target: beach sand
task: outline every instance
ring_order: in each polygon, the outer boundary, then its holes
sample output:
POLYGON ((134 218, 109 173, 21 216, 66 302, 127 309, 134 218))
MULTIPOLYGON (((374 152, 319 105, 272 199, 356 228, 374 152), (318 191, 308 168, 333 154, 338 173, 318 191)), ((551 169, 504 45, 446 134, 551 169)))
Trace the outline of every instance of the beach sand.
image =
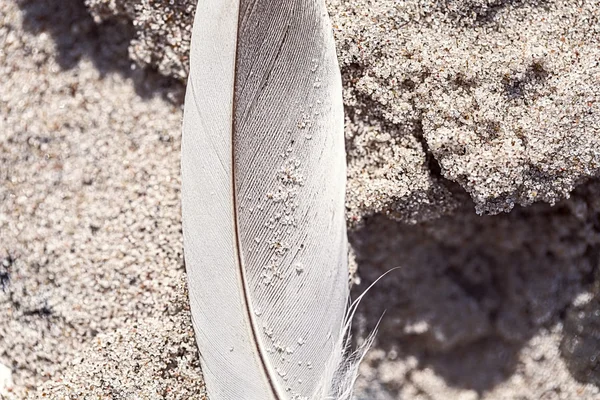
MULTIPOLYGON (((358 263, 357 294, 389 268, 401 267, 378 284, 363 301, 353 331, 359 343, 386 311, 374 347, 365 359, 357 386, 357 399, 402 400, 600 399, 600 192, 598 143, 600 139, 600 2, 571 2, 499 0, 392 1, 329 1, 345 85, 347 151, 349 168, 348 207, 349 236, 358 263)), ((181 230, 179 156, 182 104, 193 2, 0 0, 0 398, 17 399, 202 399, 204 390, 186 296, 181 230)))

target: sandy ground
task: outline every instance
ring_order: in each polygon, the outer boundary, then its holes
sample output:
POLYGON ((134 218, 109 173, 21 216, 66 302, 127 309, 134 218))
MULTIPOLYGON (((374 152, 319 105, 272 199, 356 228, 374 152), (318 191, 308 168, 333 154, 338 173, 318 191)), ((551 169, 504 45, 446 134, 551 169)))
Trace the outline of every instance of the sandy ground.
MULTIPOLYGON (((163 399, 202 399, 203 389, 185 292, 179 201, 179 159, 182 83, 142 69, 131 61, 131 43, 143 44, 126 19, 94 20, 81 0, 0 1, 0 344, 0 396, 12 399, 163 399)), ((357 399, 405 400, 600 399, 600 273, 600 184, 593 179, 575 190, 568 200, 558 201, 586 176, 594 176, 594 154, 596 109, 581 111, 595 95, 595 85, 581 86, 584 95, 559 111, 569 109, 568 119, 580 116, 581 125, 553 136, 559 144, 563 133, 571 131, 574 145, 531 161, 535 146, 520 150, 514 163, 498 169, 502 146, 512 133, 498 141, 474 141, 470 167, 446 183, 465 160, 456 146, 430 148, 438 163, 429 161, 423 145, 451 135, 453 124, 436 137, 435 107, 380 96, 385 72, 358 58, 343 65, 346 77, 358 64, 360 75, 345 95, 349 104, 348 141, 351 168, 350 223, 365 219, 350 232, 361 279, 357 292, 387 269, 400 266, 366 298, 355 325, 355 335, 359 341, 386 310, 376 344, 363 365, 357 399), (522 174, 524 165, 542 165, 550 158, 569 160, 577 156, 569 149, 579 149, 580 161, 550 166, 545 175, 522 174), (392 125, 390 120, 403 106, 413 125, 392 125), (482 210, 515 208, 509 215, 476 216, 475 208, 482 210), (368 106, 379 114, 378 120, 367 119, 355 112, 368 106), (504 183, 526 175, 534 178, 517 188, 504 183), (410 133, 416 120, 426 123, 421 138, 410 133), (398 184, 391 189, 385 169, 398 172, 398 184), (546 199, 558 205, 538 204, 525 208, 517 204, 546 199), (368 215, 386 211, 403 222, 368 215), (491 164, 492 182, 478 180, 491 164), (443 214, 449 215, 412 226, 404 222, 430 219, 443 214), (541 197, 526 194, 538 184, 541 197), (561 167, 566 175, 554 174, 561 167)), ((508 79, 507 85, 524 96, 510 100, 508 125, 520 121, 514 114, 542 106, 533 97, 571 99, 563 79, 553 95, 541 84, 517 68, 523 82, 508 79)), ((332 2, 340 42, 349 37, 346 55, 366 50, 352 47, 355 37, 367 34, 345 19, 342 3, 332 2)), ((533 3, 516 1, 509 7, 482 1, 474 18, 492 9, 515 26, 533 3), (508 18, 514 8, 521 18, 508 18)), ((468 110, 465 99, 486 95, 436 81, 439 96, 468 110)), ((568 78, 596 79, 594 64, 587 61, 568 78)), ((534 125, 549 130, 560 118, 549 103, 537 111, 548 116, 548 125, 534 125)), ((493 85, 502 78, 484 74, 471 79, 493 85)), ((592 57, 591 46, 581 31, 582 55, 592 57)), ((446 2, 461 16, 467 2, 446 2)), ((577 5, 583 10, 597 11, 597 1, 577 5)), ((432 31, 418 40, 433 41, 432 31)))
MULTIPOLYGON (((79 2, 4 2, 0 3, 2 49, 1 118, 0 252, 2 279, 0 338, 2 363, 12 368, 15 398, 22 398, 45 381, 60 377, 68 365, 81 359, 84 348, 101 343, 100 335, 124 328, 130 334, 151 324, 146 318, 159 318, 161 329, 185 311, 185 301, 173 299, 182 294, 183 267, 179 196, 179 161, 181 106, 165 100, 172 93, 169 82, 132 69, 127 57, 128 30, 122 25, 96 26, 79 2)), ((175 368, 166 353, 163 366, 165 378, 189 374, 188 391, 201 384, 193 338, 186 332, 164 352, 183 353, 175 368)), ((138 387, 162 386, 154 374, 151 381, 137 380, 138 387)), ((132 349, 121 351, 118 356, 133 362, 132 349)), ((178 320, 175 327, 183 332, 189 325, 178 320)), ((85 380, 77 380, 88 387, 85 380)))

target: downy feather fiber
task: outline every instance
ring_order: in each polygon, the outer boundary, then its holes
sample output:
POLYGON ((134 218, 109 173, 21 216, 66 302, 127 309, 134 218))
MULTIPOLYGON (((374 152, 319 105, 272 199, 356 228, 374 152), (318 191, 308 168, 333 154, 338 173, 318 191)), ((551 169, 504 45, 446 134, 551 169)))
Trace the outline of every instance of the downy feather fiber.
POLYGON ((331 26, 323 0, 199 0, 193 29, 190 69, 186 96, 182 145, 182 200, 185 255, 192 315, 208 395, 211 400, 349 399, 354 373, 343 363, 346 344, 348 289, 347 249, 344 199, 346 174, 343 125, 342 87, 331 26))

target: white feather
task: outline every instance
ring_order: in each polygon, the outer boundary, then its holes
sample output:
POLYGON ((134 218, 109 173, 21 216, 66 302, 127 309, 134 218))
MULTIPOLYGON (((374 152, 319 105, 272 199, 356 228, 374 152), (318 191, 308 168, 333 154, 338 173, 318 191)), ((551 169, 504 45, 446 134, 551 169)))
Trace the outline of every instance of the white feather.
POLYGON ((330 23, 323 0, 199 0, 193 30, 182 142, 182 200, 185 254, 193 321, 208 394, 211 400, 260 400, 348 398, 354 381, 341 376, 356 376, 344 363, 347 341, 348 274, 344 198, 346 173, 344 148, 342 86, 330 23))

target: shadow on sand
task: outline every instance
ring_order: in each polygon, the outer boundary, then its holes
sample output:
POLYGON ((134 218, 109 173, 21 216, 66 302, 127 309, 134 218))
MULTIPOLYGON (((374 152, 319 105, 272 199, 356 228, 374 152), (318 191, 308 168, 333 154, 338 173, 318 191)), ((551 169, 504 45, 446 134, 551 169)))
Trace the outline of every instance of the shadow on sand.
MULTIPOLYGON (((584 187, 576 191, 573 198, 554 207, 539 204, 526 208, 517 208, 509 214, 493 216, 477 216, 468 205, 455 215, 427 223, 409 226, 378 217, 369 220, 364 227, 350 234, 350 240, 356 252, 362 284, 354 289, 355 296, 387 270, 400 266, 379 282, 364 299, 359 309, 359 320, 364 321, 361 334, 372 331, 380 317, 385 312, 377 337, 376 348, 396 353, 399 359, 414 357, 418 362, 417 368, 431 368, 451 386, 484 392, 507 380, 518 368, 520 352, 533 336, 564 322, 574 298, 584 291, 594 291, 600 256, 600 220, 590 204, 595 196, 584 187), (581 209, 587 210, 587 215, 580 215, 581 209)), ((583 347, 563 356, 575 378, 588 382, 599 381, 600 369, 590 364, 583 347), (594 369, 587 375, 581 372, 582 368, 594 369)), ((577 340, 576 344, 589 349, 595 343, 600 345, 600 331, 595 337, 590 330, 587 343, 577 340)), ((588 329, 584 328, 566 329, 564 341, 574 332, 588 329)), ((596 321, 588 322, 600 327, 600 310, 596 321)), ((387 387, 392 395, 399 387, 387 387)))
POLYGON ((154 70, 133 67, 133 63, 129 57, 128 47, 135 34, 133 27, 129 21, 117 18, 97 24, 87 10, 83 0, 21 0, 17 2, 24 14, 24 28, 29 32, 35 34, 48 33, 54 41, 58 54, 56 60, 61 68, 67 70, 76 67, 82 58, 90 59, 101 74, 118 73, 133 81, 136 91, 142 98, 149 98, 157 94, 174 103, 179 104, 183 103, 184 84, 178 80, 162 76, 154 70))

